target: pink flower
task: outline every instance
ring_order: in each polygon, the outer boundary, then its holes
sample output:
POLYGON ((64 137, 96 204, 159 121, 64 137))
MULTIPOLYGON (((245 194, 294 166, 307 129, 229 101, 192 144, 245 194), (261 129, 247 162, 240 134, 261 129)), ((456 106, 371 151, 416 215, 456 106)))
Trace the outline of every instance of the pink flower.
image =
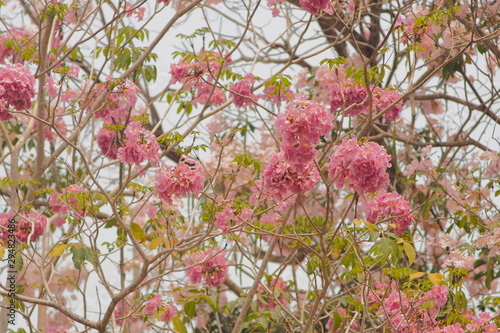
POLYGON ((97 135, 97 144, 101 150, 102 154, 111 159, 117 159, 119 146, 117 138, 115 132, 109 130, 105 128, 102 128, 97 135))
POLYGON ((366 204, 366 215, 368 222, 377 223, 387 219, 390 219, 390 225, 396 235, 402 235, 407 227, 413 222, 414 215, 411 213, 411 209, 409 207, 409 203, 400 195, 397 192, 385 193, 378 194, 366 204))
POLYGON ((319 11, 319 10, 323 10, 327 13, 331 15, 333 14, 333 4, 331 0, 300 0, 300 6, 304 9, 311 13, 312 15, 316 15, 319 11))
POLYGON ((156 140, 156 137, 151 133, 143 128, 140 122, 134 121, 129 124, 125 130, 125 134, 127 139, 124 147, 118 148, 118 159, 125 163, 133 163, 140 167, 142 162, 146 160, 153 166, 157 166, 160 158, 160 148, 156 140))
POLYGON ((231 222, 234 218, 234 211, 229 204, 226 204, 223 211, 221 212, 217 212, 215 216, 215 225, 221 229, 223 233, 223 234, 227 234, 231 225, 231 222))
POLYGON ((204 186, 201 166, 198 162, 190 158, 184 157, 176 167, 159 168, 156 173, 154 191, 159 197, 168 203, 172 203, 172 196, 182 197, 193 193, 197 196, 203 189, 204 186))
POLYGON ((162 304, 161 295, 159 294, 154 294, 153 297, 148 300, 145 305, 143 311, 145 314, 150 316, 154 314, 161 306, 162 304))
POLYGON ((176 315, 177 311, 176 307, 174 306, 172 302, 169 302, 166 307, 163 313, 161 314, 160 319, 161 321, 166 322, 170 322, 172 318, 176 315))
POLYGON ((114 124, 123 122, 130 117, 130 110, 135 107, 137 100, 137 94, 140 90, 132 81, 126 80, 114 79, 110 78, 105 82, 96 86, 90 93, 86 105, 87 109, 91 109, 93 105, 92 102, 103 92, 108 91, 109 93, 105 101, 95 114, 97 118, 104 118, 105 123, 114 124))
POLYGON ((320 179, 320 176, 318 171, 314 164, 302 165, 296 166, 285 161, 283 153, 277 153, 272 157, 263 174, 263 189, 273 200, 280 201, 284 200, 286 196, 292 193, 299 194, 313 189, 316 184, 320 179))
POLYGON ((332 128, 333 115, 326 107, 323 103, 318 103, 309 101, 302 99, 298 99, 286 106, 285 112, 279 114, 276 123, 276 125, 282 136, 282 142, 280 145, 284 154, 285 160, 293 164, 309 164, 315 156, 317 152, 314 147, 319 141, 321 136, 326 136, 332 128))
POLYGON ((0 68, 0 99, 3 103, 0 103, 0 120, 7 120, 13 117, 7 111, 10 106, 19 111, 25 109, 31 108, 31 100, 35 94, 34 86, 35 82, 35 78, 27 68, 20 64, 9 65, 9 64, 0 68))
POLYGON ((191 58, 184 57, 177 63, 171 64, 170 71, 172 78, 172 84, 179 82, 183 84, 186 84, 185 89, 190 89, 193 83, 205 80, 211 83, 218 74, 221 68, 227 63, 231 62, 231 58, 224 59, 220 53, 213 51, 201 50, 191 58))
POLYGON ((342 86, 336 83, 330 84, 330 104, 332 111, 334 111, 342 107, 344 111, 344 115, 351 116, 355 116, 361 113, 365 114, 368 113, 369 102, 368 98, 368 94, 365 87, 359 84, 349 85, 344 85, 342 86))
POLYGON ((473 270, 475 258, 473 256, 469 256, 462 253, 458 250, 453 250, 448 256, 442 266, 445 267, 449 267, 464 268, 470 271, 473 270))
POLYGON ((30 49, 34 47, 35 42, 33 37, 31 33, 25 30, 21 30, 16 28, 11 28, 6 32, 0 35, 0 63, 5 63, 5 60, 10 57, 11 63, 16 63, 25 61, 30 60, 26 57, 30 57, 30 52, 19 52, 20 50, 25 49, 30 49))
POLYGON ((373 193, 386 188, 389 183, 389 176, 385 170, 392 165, 390 164, 391 158, 383 147, 374 142, 369 142, 357 143, 357 139, 353 138, 340 144, 334 148, 334 152, 330 159, 330 163, 326 166, 329 172, 329 177, 335 179, 335 183, 337 187, 342 188, 346 184, 359 193, 373 193))
POLYGON ((188 265, 196 265, 186 270, 187 274, 190 279, 191 283, 197 284, 203 280, 205 285, 212 287, 216 287, 222 284, 226 277, 228 269, 226 260, 225 259, 225 252, 216 247, 211 249, 208 249, 202 253, 194 253, 191 258, 186 259, 188 265))
POLYGON ((33 242, 37 241, 43 234, 47 223, 47 219, 44 215, 37 213, 31 213, 24 215, 13 217, 13 213, 4 213, 0 215, 0 240, 4 240, 4 244, 8 240, 10 241, 9 235, 13 233, 20 243, 25 243, 29 240, 33 242))
POLYGON ((88 199, 81 186, 74 184, 67 187, 63 194, 54 193, 49 200, 50 209, 52 213, 64 215, 71 211, 75 212, 74 213, 76 218, 82 218, 86 215, 86 211, 90 208, 89 204, 88 199))
POLYGON ((252 92, 252 85, 254 81, 253 75, 247 74, 244 79, 231 86, 230 90, 233 101, 236 106, 242 108, 247 108, 253 106, 253 101, 257 99, 255 95, 252 92))
MULTIPOLYGON (((376 101, 375 106, 377 108, 377 112, 383 110, 388 107, 392 103, 402 96, 397 91, 393 90, 383 90, 377 87, 374 91, 373 96, 374 94, 374 100, 376 101)), ((383 116, 385 120, 391 121, 395 121, 399 116, 402 111, 403 101, 401 100, 385 112, 383 116)))
POLYGON ((192 102, 195 107, 199 104, 204 105, 206 104, 211 105, 216 105, 214 106, 220 105, 225 102, 226 98, 222 90, 214 86, 200 81, 196 85, 197 89, 195 93, 195 97, 192 102))
POLYGON ((285 283, 281 277, 279 278, 273 278, 270 284, 269 283, 269 288, 272 294, 270 295, 266 295, 266 290, 262 285, 258 285, 257 294, 259 309, 260 312, 264 311, 267 308, 274 310, 278 302, 284 306, 288 305, 288 301, 285 295, 288 294, 288 287, 285 283), (265 300, 267 302, 262 302, 265 300))

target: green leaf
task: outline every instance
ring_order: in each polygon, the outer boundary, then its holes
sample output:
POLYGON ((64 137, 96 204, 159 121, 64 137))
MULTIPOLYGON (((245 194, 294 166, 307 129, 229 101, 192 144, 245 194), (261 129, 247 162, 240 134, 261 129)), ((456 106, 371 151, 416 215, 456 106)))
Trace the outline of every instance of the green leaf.
POLYGON ((410 266, 413 264, 416 258, 416 252, 414 248, 410 243, 406 242, 404 242, 403 245, 403 249, 408 258, 410 266))
POLYGON ((183 333, 188 333, 188 332, 183 322, 180 318, 180 316, 175 316, 177 317, 172 318, 172 323, 174 327, 176 332, 183 333))
POLYGON ((77 270, 80 270, 81 268, 82 263, 85 261, 86 257, 86 252, 85 248, 81 247, 73 247, 72 250, 73 255, 72 258, 74 265, 77 270))
POLYGON ((98 263, 98 261, 97 257, 94 252, 93 252, 91 248, 87 247, 84 247, 85 254, 86 260, 90 262, 94 267, 97 267, 98 263))
POLYGON ((131 225, 131 230, 134 237, 136 239, 140 242, 146 241, 145 240, 146 238, 144 230, 138 225, 136 223, 132 222, 131 225))
POLYGON ((196 302, 194 301, 190 301, 185 304, 184 309, 185 314, 190 318, 194 317, 196 314, 196 302))
POLYGON ((337 313, 339 312, 335 312, 333 316, 333 323, 331 331, 335 331, 340 327, 341 323, 341 319, 339 314, 337 313))
POLYGON ((17 272, 21 272, 21 271, 23 267, 24 263, 22 255, 20 251, 17 251, 15 257, 15 268, 17 272))

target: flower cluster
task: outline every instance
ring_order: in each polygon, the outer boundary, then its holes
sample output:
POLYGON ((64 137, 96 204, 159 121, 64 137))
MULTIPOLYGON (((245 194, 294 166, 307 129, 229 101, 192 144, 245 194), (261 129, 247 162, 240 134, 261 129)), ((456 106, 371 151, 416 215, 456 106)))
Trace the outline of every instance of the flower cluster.
POLYGON ((185 89, 190 89, 193 83, 205 80, 211 83, 218 74, 223 64, 230 63, 231 59, 224 59, 220 53, 214 51, 202 50, 195 55, 190 57, 184 57, 177 63, 171 64, 170 71, 172 78, 172 84, 178 83, 186 84, 185 89))
POLYGON ((414 290, 409 290, 403 291, 399 289, 393 284, 393 290, 383 301, 382 309, 379 309, 382 315, 387 317, 391 323, 391 326, 397 328, 396 332, 415 332, 422 331, 422 329, 435 327, 437 323, 436 318, 440 310, 447 303, 448 287, 443 285, 439 286, 433 286, 432 289, 424 293, 414 290))
MULTIPOLYGON (((383 89, 376 87, 373 92, 374 104, 377 112, 384 110, 393 103, 401 97, 400 93, 394 90, 383 89)), ((403 102, 401 99, 400 101, 396 103, 383 114, 383 118, 389 121, 395 121, 399 116, 402 110, 403 102)))
POLYGON ((254 101, 256 97, 252 92, 252 85, 254 82, 254 78, 252 74, 247 74, 242 80, 236 83, 230 87, 231 95, 233 99, 233 103, 238 107, 243 108, 248 108, 252 106, 254 101))
POLYGON ((231 225, 231 220, 235 219, 234 218, 234 211, 229 204, 226 204, 222 212, 217 212, 215 216, 215 225, 221 229, 224 234, 227 234, 231 225))
POLYGON ((97 133, 97 143, 103 155, 111 159, 117 159, 118 155, 119 144, 115 132, 107 129, 103 128, 97 133))
POLYGON ((411 212, 408 201, 407 201, 400 195, 396 192, 389 193, 379 193, 371 200, 366 205, 366 217, 369 222, 376 223, 383 221, 390 220, 390 224, 395 234, 402 235, 408 226, 413 222, 414 216, 411 212))
POLYGON ((319 141, 321 136, 326 136, 332 128, 333 115, 326 107, 323 103, 318 103, 301 99, 299 99, 287 105, 284 112, 279 114, 277 120, 276 125, 282 137, 282 141, 280 146, 284 154, 285 160, 293 164, 306 164, 310 163, 317 153, 315 146, 319 141))
POLYGON ((10 106, 19 111, 20 110, 26 109, 31 107, 31 100, 35 94, 34 86, 35 82, 35 78, 27 68, 20 64, 9 65, 9 64, 4 67, 0 67, 0 120, 8 120, 12 118, 12 115, 7 111, 10 106))
POLYGON ((194 193, 196 195, 203 190, 204 181, 200 164, 196 161, 190 158, 184 157, 176 167, 162 167, 157 170, 155 179, 154 192, 162 199, 171 204, 172 202, 172 196, 176 196, 180 197, 189 195, 190 193, 194 193))
MULTIPOLYGON (((367 88, 359 84, 347 83, 346 84, 332 83, 330 86, 330 105, 332 110, 336 110, 342 107, 344 115, 349 116, 355 116, 361 114, 368 114, 369 108, 369 98, 367 88)), ((398 100, 401 96, 397 91, 388 89, 383 89, 379 87, 374 87, 372 93, 372 104, 375 112, 379 112, 386 109, 390 105, 398 100)), ((389 121, 395 121, 399 116, 402 110, 403 103, 402 99, 383 113, 383 118, 389 121)))
POLYGON ((122 124, 125 120, 130 118, 130 111, 135 107, 137 100, 137 93, 141 91, 132 81, 128 80, 112 79, 108 79, 107 81, 94 87, 90 93, 86 105, 87 109, 91 110, 93 103, 99 95, 106 91, 109 92, 105 102, 101 105, 95 114, 97 118, 103 118, 106 124, 122 124))
MULTIPOLYGON (((66 215, 68 212, 73 211, 76 218, 80 219, 84 217, 87 213, 87 212, 91 207, 89 204, 88 195, 81 186, 73 184, 66 188, 63 194, 57 193, 52 194, 49 200, 50 209, 52 213, 56 213, 62 215, 66 215)), ((66 222, 62 216, 61 219, 54 221, 54 225, 55 224, 59 226, 66 222)))
POLYGON ((315 15, 321 10, 331 15, 333 14, 333 2, 330 0, 300 0, 299 3, 301 7, 302 8, 306 10, 313 15, 315 15))
POLYGON ((337 187, 342 188, 346 184, 360 194, 367 193, 373 193, 386 188, 389 183, 389 176, 386 171, 391 165, 391 158, 383 147, 374 142, 367 142, 359 143, 353 138, 335 147, 327 168, 329 172, 329 177, 334 179, 337 187))
POLYGON ((314 164, 302 165, 295 165, 288 162, 284 159, 283 153, 277 153, 272 157, 270 162, 265 169, 263 175, 263 189, 273 200, 280 201, 284 200, 286 196, 292 193, 299 194, 313 189, 316 184, 320 179, 320 176, 318 171, 314 164))
MULTIPOLYGON (((14 234, 18 241, 25 244, 29 240, 35 242, 43 235, 47 223, 47 219, 44 215, 37 213, 30 213, 25 215, 17 216, 14 223, 13 223, 15 227, 14 234)), ((13 217, 13 213, 2 213, 0 216, 0 239, 5 243, 11 233, 9 229, 9 223, 13 217)))
POLYGON ((359 84, 341 85, 337 83, 333 83, 330 87, 330 104, 332 110, 336 110, 341 107, 344 109, 344 115, 353 116, 357 115, 361 113, 367 113, 369 105, 368 95, 367 91, 365 87, 359 84))
POLYGON ((288 305, 288 301, 286 297, 288 293, 288 287, 285 283, 281 277, 279 278, 273 278, 269 286, 272 295, 266 295, 266 291, 263 285, 261 283, 258 287, 257 292, 259 311, 263 311, 267 308, 274 310, 278 302, 284 306, 288 305))
POLYGON ((135 163, 139 168, 143 161, 148 160, 152 166, 157 166, 160 159, 160 148, 156 140, 156 137, 151 133, 143 128, 140 122, 136 121, 129 123, 125 131, 126 139, 127 139, 124 147, 118 148, 118 159, 125 163, 135 163))
POLYGON ((17 29, 12 27, 7 32, 0 34, 0 63, 5 63, 5 60, 9 58, 12 63, 16 63, 26 61, 29 56, 29 52, 18 52, 21 50, 27 50, 34 47, 35 42, 34 41, 33 34, 26 30, 17 29))
POLYGON ((176 308, 172 302, 167 303, 169 304, 164 305, 160 294, 154 294, 145 304, 143 309, 143 313, 149 316, 153 316, 155 314, 160 313, 159 319, 164 322, 169 322, 174 317, 177 312, 176 308))
POLYGON ((195 266, 193 266, 187 270, 187 274, 190 279, 191 283, 196 284, 204 281, 204 284, 211 287, 216 287, 222 284, 226 277, 228 269, 227 263, 225 259, 225 252, 216 247, 214 248, 208 249, 202 253, 196 253, 191 256, 191 258, 186 259, 186 264, 195 266))

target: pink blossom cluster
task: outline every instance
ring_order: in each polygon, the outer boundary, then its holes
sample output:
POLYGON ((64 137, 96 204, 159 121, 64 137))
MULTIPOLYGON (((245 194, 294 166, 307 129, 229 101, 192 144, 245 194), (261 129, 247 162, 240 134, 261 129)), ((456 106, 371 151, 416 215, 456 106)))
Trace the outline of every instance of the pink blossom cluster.
POLYGON ((203 190, 204 184, 204 179, 202 173, 202 169, 200 165, 197 161, 187 157, 184 157, 176 167, 162 167, 157 170, 155 179, 154 192, 161 198, 171 205, 172 201, 172 196, 183 197, 192 193, 196 195, 203 190))
POLYGON ((497 324, 491 323, 492 319, 490 314, 486 312, 482 312, 477 315, 477 317, 473 316, 469 309, 464 315, 470 322, 465 324, 456 323, 451 325, 447 325, 440 327, 435 327, 425 330, 425 333, 474 333, 478 332, 493 333, 497 333, 499 332, 497 324))
POLYGON ((135 16, 139 22, 140 21, 143 20, 145 12, 145 7, 140 6, 136 8, 134 8, 134 6, 128 2, 126 2, 125 6, 126 16, 129 17, 133 15, 135 15, 135 16))
POLYGON ((118 148, 117 154, 119 160, 125 163, 134 163, 138 167, 140 167, 142 162, 146 160, 153 166, 158 165, 160 158, 160 148, 155 136, 151 133, 143 128, 140 122, 136 121, 129 123, 125 130, 126 141, 124 147, 118 148))
POLYGON ((160 320, 164 322, 169 322, 174 317, 177 312, 177 310, 172 301, 164 305, 160 294, 154 294, 145 304, 143 309, 143 313, 149 316, 153 316, 156 313, 160 313, 160 320))
POLYGON ((284 306, 288 305, 288 301, 286 296, 289 292, 288 287, 281 277, 277 278, 273 278, 270 283, 268 287, 272 294, 273 295, 268 295, 263 285, 261 283, 258 287, 257 292, 258 305, 261 312, 268 308, 271 310, 275 309, 278 303, 284 306))
POLYGON ((333 4, 332 0, 300 0, 299 3, 301 7, 302 8, 306 10, 313 15, 315 15, 321 10, 331 15, 333 14, 333 4))
POLYGON ((401 291, 393 282, 392 289, 393 289, 383 301, 381 309, 379 309, 380 313, 387 318, 390 322, 394 332, 401 333, 417 332, 426 329, 435 327, 437 324, 436 318, 441 308, 447 303, 448 287, 443 285, 434 286, 428 291, 423 294, 419 291, 413 290, 401 291))
POLYGON ((23 59, 24 53, 19 51, 24 49, 28 49, 34 46, 34 38, 32 38, 32 33, 28 32, 27 30, 23 30, 15 28, 10 28, 7 32, 0 34, 0 63, 5 63, 6 58, 7 60, 9 57, 12 63, 20 63, 24 60, 29 60, 27 59, 23 59), (22 59, 17 59, 18 56, 22 59))
POLYGON ((238 107, 243 108, 248 108, 252 106, 254 101, 258 98, 252 93, 252 86, 255 80, 252 74, 247 74, 244 78, 230 87, 231 95, 233 99, 233 103, 238 107))
POLYGON ((455 250, 450 253, 449 254, 446 259, 441 266, 446 267, 464 268, 470 271, 474 269, 474 265, 475 259, 473 256, 470 256, 460 252, 459 250, 455 250))
POLYGON ((337 187, 341 188, 345 185, 349 186, 355 191, 361 194, 368 193, 373 193, 386 188, 389 183, 389 176, 386 171, 391 165, 391 158, 383 147, 374 142, 363 142, 359 143, 353 138, 342 143, 334 148, 334 151, 327 166, 330 178, 333 178, 337 187))
POLYGON ((187 269, 187 274, 192 284, 197 284, 203 281, 205 285, 212 287, 216 287, 222 284, 226 277, 228 270, 228 264, 225 259, 225 252, 217 247, 203 251, 203 253, 194 253, 191 257, 186 259, 186 264, 195 265, 187 269))
POLYGON ((34 86, 35 82, 35 78, 27 68, 20 64, 16 64, 12 65, 8 64, 5 66, 0 68, 0 120, 8 120, 12 118, 12 115, 7 111, 11 107, 19 111, 31 107, 31 100, 35 94, 34 86))
POLYGON ((221 229, 223 233, 223 234, 227 234, 231 225, 231 221, 234 220, 235 216, 234 217, 235 212, 234 211, 229 204, 226 204, 222 212, 217 212, 215 216, 215 225, 221 229))
POLYGON ((280 144, 285 160, 293 164, 309 164, 313 160, 317 153, 315 147, 318 143, 321 136, 327 136, 332 127, 333 116, 323 103, 318 103, 302 99, 298 99, 287 105, 284 112, 279 114, 277 118, 276 125, 282 137, 282 141, 280 144))
POLYGON ((60 226, 65 223, 64 216, 71 211, 73 211, 75 218, 82 219, 86 214, 87 210, 89 207, 89 203, 87 199, 86 193, 83 192, 83 188, 79 185, 73 184, 65 189, 64 193, 56 193, 52 194, 49 200, 50 209, 52 213, 59 214, 62 216, 54 222, 55 225, 60 226))
POLYGON ((190 89, 193 83, 204 80, 208 82, 212 82, 214 78, 218 75, 221 68, 227 63, 231 62, 231 58, 225 59, 219 52, 205 50, 201 50, 196 55, 196 59, 192 59, 192 57, 184 57, 177 63, 171 64, 170 71, 172 78, 172 84, 179 82, 183 84, 186 84, 185 89, 190 89))
POLYGON ((333 83, 330 87, 330 105, 332 110, 336 110, 342 107, 344 111, 344 115, 349 116, 355 116, 361 113, 367 113, 369 105, 368 95, 367 91, 365 87, 359 84, 355 84, 341 85, 337 83, 333 83))
POLYGON ((279 15, 280 14, 280 10, 277 8, 277 4, 279 3, 281 4, 285 1, 283 0, 268 0, 267 5, 267 6, 272 7, 273 7, 272 16, 275 17, 279 15))
MULTIPOLYGON (((359 84, 346 84, 332 83, 330 86, 330 105, 333 111, 342 108, 345 116, 355 116, 361 114, 368 114, 370 103, 367 88, 359 84)), ((389 121, 395 121, 399 116, 402 110, 403 102, 402 100, 396 102, 401 96, 398 91, 387 89, 383 89, 379 87, 374 87, 372 93, 372 104, 374 111, 379 112, 383 110, 387 110, 383 113, 383 118, 389 121), (387 107, 394 103, 390 108, 387 107)))
MULTIPOLYGON (((401 97, 400 93, 395 90, 383 89, 376 87, 373 92, 374 106, 377 112, 384 110, 399 99, 401 97)), ((395 121, 399 116, 402 110, 403 104, 403 100, 401 99, 391 107, 383 114, 383 118, 389 121, 395 121)))
POLYGON ((12 233, 12 229, 8 229, 14 225, 14 229, 13 233, 19 242, 24 243, 28 242, 28 240, 35 242, 43 235, 47 223, 47 219, 44 215, 37 213, 30 213, 17 216, 14 219, 14 215, 11 211, 10 213, 0 213, 0 239, 5 245, 8 240, 10 241, 9 237, 12 233), (13 219, 15 223, 10 223, 13 219))
POLYGON ((119 142, 115 132, 107 129, 103 127, 98 133, 96 138, 97 144, 101 150, 102 154, 107 157, 111 159, 117 159, 118 156, 119 142))
POLYGON ((374 223, 378 223, 382 221, 388 221, 395 234, 402 235, 406 229, 414 221, 414 216, 411 212, 408 201, 407 201, 400 195, 396 192, 389 193, 379 193, 371 200, 366 205, 366 216, 368 221, 374 223))
POLYGON ((286 161, 283 153, 277 153, 272 157, 270 162, 265 169, 263 175, 263 191, 268 194, 270 198, 276 201, 282 201, 289 195, 293 193, 297 194, 312 190, 320 179, 320 175, 315 165, 311 163, 306 165, 295 165, 286 161))
POLYGON ((132 81, 115 79, 110 78, 105 82, 94 87, 89 94, 86 104, 87 109, 89 110, 94 106, 92 104, 101 93, 108 91, 108 95, 104 103, 100 105, 95 114, 97 118, 103 118, 106 124, 123 124, 125 120, 130 118, 130 112, 135 107, 137 100, 137 93, 141 91, 132 81))
POLYGON ((198 106, 198 104, 203 105, 207 104, 217 106, 223 104, 226 100, 224 92, 219 88, 214 85, 210 84, 201 81, 196 84, 196 89, 194 93, 194 97, 192 101, 193 106, 198 106))

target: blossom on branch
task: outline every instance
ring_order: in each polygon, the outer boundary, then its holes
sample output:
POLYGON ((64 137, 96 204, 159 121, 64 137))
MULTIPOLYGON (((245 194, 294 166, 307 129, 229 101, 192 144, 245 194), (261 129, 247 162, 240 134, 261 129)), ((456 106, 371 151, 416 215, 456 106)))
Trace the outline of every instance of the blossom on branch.
POLYGON ((35 94, 34 86, 35 82, 35 78, 27 68, 20 64, 9 65, 9 64, 4 67, 0 67, 0 120, 8 120, 12 118, 12 114, 8 113, 9 106, 11 106, 18 111, 30 108, 32 103, 31 100, 35 94))
POLYGON ((285 160, 294 164, 306 164, 310 163, 317 153, 315 147, 319 141, 321 136, 326 136, 332 128, 333 115, 326 107, 323 103, 318 103, 301 99, 296 99, 285 108, 285 112, 279 114, 276 123, 276 125, 282 137, 282 141, 280 146, 284 154, 285 160))
POLYGON ((141 167, 141 163, 146 160, 153 166, 158 165, 160 157, 160 148, 156 140, 156 136, 143 128, 140 122, 134 121, 129 124, 125 130, 126 139, 126 143, 124 147, 118 148, 118 159, 125 163, 133 163, 137 165, 137 167, 141 167))
POLYGON ((225 252, 217 247, 210 249, 208 249, 202 253, 194 253, 191 257, 186 259, 186 265, 195 265, 187 270, 187 274, 192 284, 197 284, 203 281, 205 285, 212 287, 216 287, 222 284, 226 277, 228 269, 227 263, 225 259, 225 252))
POLYGON ((283 153, 277 153, 272 157, 263 174, 263 189, 273 200, 282 201, 289 195, 293 193, 298 194, 303 193, 307 191, 312 190, 320 179, 320 176, 318 171, 314 164, 300 165, 295 165, 288 162, 284 159, 283 153))
POLYGON ((396 192, 392 192, 390 193, 382 193, 377 195, 366 204, 366 212, 367 220, 372 223, 376 223, 388 220, 389 224, 396 235, 402 235, 407 227, 413 222, 414 216, 411 212, 408 201, 407 201, 400 195, 396 192))
POLYGON ((345 184, 349 186, 360 194, 367 193, 373 193, 386 188, 389 183, 389 175, 385 170, 391 166, 391 158, 383 147, 374 142, 366 142, 358 143, 356 137, 340 144, 334 148, 334 152, 327 167, 329 173, 329 177, 334 179, 336 186, 342 189, 345 184))
POLYGON ((192 193, 196 196, 202 191, 204 186, 201 166, 198 161, 185 157, 179 163, 176 167, 162 167, 157 170, 155 179, 154 192, 161 198, 171 205, 172 201, 172 196, 183 197, 192 193))

